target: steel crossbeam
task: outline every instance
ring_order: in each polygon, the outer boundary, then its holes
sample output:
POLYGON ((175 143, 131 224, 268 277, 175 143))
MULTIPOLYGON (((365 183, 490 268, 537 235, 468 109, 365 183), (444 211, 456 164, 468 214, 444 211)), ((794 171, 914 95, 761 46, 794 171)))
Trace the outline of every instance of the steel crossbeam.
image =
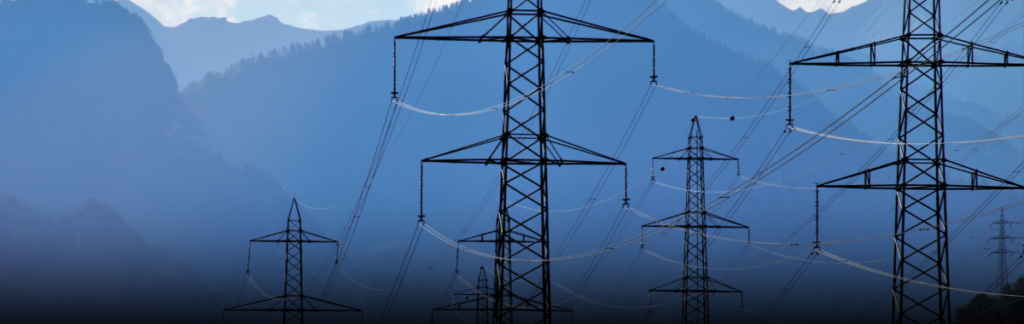
POLYGON ((625 165, 624 162, 557 138, 548 134, 546 45, 554 43, 621 43, 654 42, 649 39, 543 10, 543 0, 508 0, 506 10, 396 36, 395 39, 488 42, 504 44, 504 78, 502 132, 498 136, 422 160, 428 163, 461 163, 501 166, 500 199, 494 230, 465 239, 460 242, 494 243, 495 262, 491 309, 491 323, 531 322, 552 323, 552 312, 567 311, 551 304, 550 262, 525 263, 507 260, 513 258, 550 260, 550 241, 548 189, 548 165, 625 165), (471 150, 489 148, 489 154, 480 158, 463 158, 458 156, 471 150), (566 31, 575 28, 585 36, 577 37, 566 31), (483 34, 460 35, 466 28, 483 34), (563 158, 562 154, 572 153, 584 158, 563 158), (448 34, 433 33, 438 31, 452 32, 448 34))
MULTIPOLYGON (((337 245, 338 241, 303 230, 301 216, 297 200, 293 199, 289 212, 286 230, 267 235, 251 240, 250 243, 286 243, 285 274, 284 287, 282 295, 226 308, 222 311, 263 312, 282 312, 282 323, 306 323, 305 314, 309 312, 362 312, 359 309, 309 296, 304 294, 303 275, 303 245, 311 243, 333 243, 337 245)), ((247 265, 246 276, 250 275, 247 265)))
MULTIPOLYGON (((941 27, 941 0, 904 0, 904 15, 901 35, 874 43, 794 61, 790 65, 899 67, 900 92, 898 134, 898 149, 896 161, 820 184, 818 188, 846 188, 896 190, 896 207, 894 229, 894 276, 946 287, 950 287, 947 217, 947 190, 987 190, 1024 189, 1022 186, 946 159, 943 102, 943 88, 944 68, 971 67, 1024 67, 1024 56, 963 40, 944 34, 941 27), (900 46, 901 57, 896 60, 878 60, 875 54, 881 46, 900 46), (871 174, 892 173, 894 181, 886 183, 871 182, 871 174), (971 183, 953 183, 950 176, 969 178, 971 183), (850 55, 868 56, 868 61, 849 60, 850 55), (847 180, 863 177, 862 184, 846 184, 847 180)), ((893 279, 892 323, 952 323, 950 293, 947 288, 923 289, 909 289, 910 281, 893 279)))
POLYGON ((685 228, 684 258, 682 262, 686 265, 682 277, 652 289, 648 292, 667 292, 684 294, 682 314, 682 323, 690 323, 707 324, 711 322, 710 315, 709 296, 714 293, 741 293, 740 291, 717 280, 710 278, 708 274, 707 229, 743 228, 748 230, 747 226, 710 213, 706 211, 705 161, 738 161, 737 158, 704 147, 703 134, 697 117, 693 117, 687 147, 682 149, 654 157, 655 160, 678 160, 687 162, 687 178, 685 200, 685 212, 643 225, 642 227, 675 228, 685 228))

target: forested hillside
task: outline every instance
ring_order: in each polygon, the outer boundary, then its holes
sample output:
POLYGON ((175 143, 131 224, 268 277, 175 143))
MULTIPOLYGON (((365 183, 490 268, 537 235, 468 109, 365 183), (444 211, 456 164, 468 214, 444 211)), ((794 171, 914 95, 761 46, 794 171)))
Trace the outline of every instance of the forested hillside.
POLYGON ((42 214, 60 215, 95 197, 110 204, 149 242, 165 247, 172 255, 194 268, 204 282, 219 290, 226 278, 238 279, 244 266, 245 240, 284 226, 288 197, 273 176, 252 165, 231 163, 206 144, 201 123, 183 105, 173 75, 143 21, 114 2, 91 4, 78 1, 18 1, 1 3, 0 93, 0 190, 38 208, 42 214))

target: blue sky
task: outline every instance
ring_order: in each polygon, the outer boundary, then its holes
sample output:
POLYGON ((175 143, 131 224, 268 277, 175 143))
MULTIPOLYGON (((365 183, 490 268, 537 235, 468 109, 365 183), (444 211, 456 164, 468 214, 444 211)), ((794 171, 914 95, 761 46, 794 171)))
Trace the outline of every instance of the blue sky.
MULTIPOLYGON (((453 3, 459 0, 130 0, 149 12, 166 26, 176 26, 191 18, 200 17, 227 17, 229 21, 236 22, 250 20, 272 14, 286 24, 309 29, 324 30, 333 30, 349 28, 369 21, 395 19, 402 16, 453 3)), ((826 10, 832 6, 833 0, 775 0, 791 10, 826 10)), ((869 0, 843 0, 833 12, 841 12, 869 0)), ((767 1, 765 0, 731 0, 730 5, 741 4, 746 1, 767 1)))
POLYGON ((145 9, 166 26, 176 26, 191 18, 200 17, 225 17, 234 22, 250 20, 272 14, 286 24, 309 29, 324 30, 334 30, 347 28, 371 21, 392 19, 452 3, 458 0, 129 0, 145 9))

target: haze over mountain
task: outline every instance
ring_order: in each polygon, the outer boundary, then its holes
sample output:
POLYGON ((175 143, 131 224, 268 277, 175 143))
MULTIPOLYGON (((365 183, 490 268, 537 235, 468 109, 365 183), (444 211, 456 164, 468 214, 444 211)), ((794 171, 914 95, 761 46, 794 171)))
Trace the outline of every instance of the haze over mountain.
MULTIPOLYGON (((381 125, 371 123, 384 117, 390 91, 392 36, 423 27, 427 15, 417 15, 382 28, 335 38, 244 61, 222 75, 212 75, 183 89, 184 100, 205 124, 210 144, 231 159, 261 165, 281 179, 282 184, 316 206, 330 206, 357 191, 381 125)), ((702 93, 767 95, 784 79, 776 64, 765 69, 771 55, 788 37, 737 16, 713 1, 689 2, 686 13, 663 8, 633 32, 657 40, 659 84, 702 93)), ((377 280, 373 269, 396 268, 398 260, 386 256, 401 254, 406 246, 378 238, 409 236, 416 211, 418 159, 495 135, 500 126, 496 112, 470 117, 436 117, 413 114, 396 120, 396 140, 373 184, 380 193, 371 195, 356 240, 368 240, 380 246, 352 250, 348 267, 364 271, 359 284, 380 287, 391 283, 377 280)), ((600 152, 613 152, 648 85, 650 48, 622 43, 550 91, 548 128, 552 134, 600 152)), ((398 41, 398 86, 405 102, 427 110, 448 113, 472 111, 495 104, 501 94, 500 45, 398 41)), ((711 117, 756 115, 765 102, 727 101, 682 95, 658 89, 622 158, 631 164, 630 184, 646 180, 649 157, 673 150, 687 131, 693 114, 711 117)), ((493 169, 427 165, 425 179, 427 223, 445 233, 455 236, 493 181, 493 169)), ((733 215, 770 241, 781 239, 806 218, 780 215, 810 215, 807 191, 762 187, 735 210, 720 206, 718 212, 733 215), (767 215, 758 206, 772 206, 767 215)), ((788 186, 806 188, 821 180, 831 179, 891 160, 895 152, 884 148, 878 160, 867 160, 879 147, 863 147, 846 153, 847 143, 823 142, 806 154, 817 158, 795 160, 778 173, 788 186), (822 169, 822 157, 837 157, 827 167, 822 169)), ((807 281, 823 282, 827 276, 851 276, 850 285, 828 286, 846 295, 807 293, 798 297, 805 305, 787 304, 773 316, 784 322, 813 321, 806 309, 829 309, 851 316, 870 304, 878 296, 867 297, 871 284, 886 289, 886 279, 830 266, 807 281)), ((800 127, 818 130, 879 86, 879 82, 830 94, 826 105, 803 97, 795 116, 800 127)), ((826 231, 843 232, 863 225, 865 215, 889 214, 888 204, 867 203, 887 196, 880 193, 846 193, 831 209, 826 231)), ((551 178, 553 210, 584 206, 598 175, 593 169, 557 168, 551 178)), ((753 173, 783 129, 784 113, 768 116, 739 152, 742 176, 753 173)), ((891 92, 838 132, 854 138, 869 138, 867 131, 857 130, 864 124, 881 141, 890 134, 881 126, 896 116, 890 107, 899 99, 891 92)), ((803 69, 794 93, 840 85, 877 76, 871 70, 803 69)), ((594 3, 582 18, 618 29, 643 7, 641 3, 594 3)), ((734 146, 752 119, 732 121, 704 120, 707 145, 725 151, 734 146)), ((594 208, 595 223, 583 226, 586 235, 567 245, 568 251, 586 252, 606 230, 618 206, 611 203, 594 208)), ((1006 143, 992 143, 994 149, 967 162, 1000 175, 1010 171, 1012 165, 996 161, 1019 157, 1021 153, 1006 143)), ((734 279, 747 293, 747 308, 763 307, 783 283, 765 283, 748 274, 734 279)), ((429 15, 433 25, 491 12, 497 5, 487 2, 465 2, 460 6, 429 15)), ((641 209, 664 216, 681 207, 680 192, 654 189, 641 209)), ((987 128, 970 117, 950 117, 946 129, 961 139, 984 137, 987 128)), ((634 270, 618 287, 649 287, 665 276, 656 263, 645 264, 649 270, 634 270)), ((579 301, 577 321, 626 320, 635 314, 597 311, 595 306, 579 301)), ((884 258, 889 252, 886 242, 876 241, 856 249, 834 248, 863 260, 884 258)), ((590 297, 621 306, 644 299, 642 294, 607 288, 590 297)), ((444 287, 445 275, 432 272, 408 289, 411 295, 429 294, 444 287)), ((549 62, 549 76, 556 76, 592 50, 590 46, 573 44, 562 64, 549 62)), ((386 295, 343 284, 336 290, 357 294, 365 304, 382 304, 386 295)), ((414 264, 429 264, 445 250, 436 243, 419 247, 414 264)), ((580 2, 547 3, 551 11, 568 14, 580 12, 580 2)), ((555 280, 572 287, 583 279, 579 265, 555 280)), ((552 215, 552 228, 571 228, 573 213, 552 215)), ((782 267, 759 272, 762 277, 787 277, 794 268, 782 267)), ((729 165, 716 185, 721 191, 736 171, 729 165)), ((863 233, 884 233, 891 224, 876 221, 863 233)), ((965 213, 980 196, 964 197, 956 213, 965 213)), ((804 42, 795 38, 779 56, 798 52, 804 42)), ((982 108, 950 99, 946 109, 982 108)), ((887 317, 886 310, 878 307, 864 321, 887 317)), ((805 133, 788 135, 791 146, 808 139, 805 133)), ((327 222, 327 229, 340 229, 346 215, 327 222)), ((561 57, 563 46, 550 45, 548 55, 561 57)), ((736 246, 718 246, 723 255, 736 255, 736 246)), ((617 273, 613 267, 600 270, 594 280, 617 273)), ((624 264, 632 252, 607 256, 624 264)), ((465 235, 483 232, 488 226, 477 223, 465 235)), ((399 303, 417 309, 415 300, 400 297, 399 303)), ((779 99, 766 112, 785 108, 779 99)), ((614 193, 616 186, 605 189, 599 199, 614 193)), ((736 305, 715 303, 721 312, 736 305)), ((629 219, 624 227, 637 226, 641 220, 629 219)), ((427 314, 402 314, 411 321, 427 314)), ((681 186, 683 178, 663 180, 681 186)), ((493 199, 484 201, 484 211, 493 206, 493 199)), ((959 278, 972 278, 965 269, 959 278)), ((679 172, 680 164, 667 168, 679 172)), ((957 296, 960 303, 971 296, 957 296)))
MULTIPOLYGON (((245 240, 283 227, 288 196, 273 176, 252 165, 232 163, 206 145, 200 122, 184 107, 172 73, 143 21, 115 3, 88 4, 80 1, 2 1, 0 64, 0 181, 0 190, 29 205, 37 206, 42 214, 61 215, 94 198, 108 202, 148 242, 164 247, 171 255, 194 268, 204 282, 214 289, 222 289, 224 269, 243 269, 245 240)), ((227 297, 234 288, 217 291, 227 297)), ((239 277, 232 270, 232 282, 239 277)))
MULTIPOLYGON (((337 31, 321 31, 298 28, 281 23, 277 18, 269 15, 257 19, 235 23, 222 18, 208 17, 194 18, 174 27, 165 27, 150 14, 130 1, 118 1, 117 3, 141 17, 152 33, 155 41, 162 48, 165 59, 174 72, 179 87, 183 87, 192 82, 202 79, 207 73, 221 71, 240 60, 297 43, 307 43, 335 33, 337 31)), ((360 30, 364 26, 377 26, 384 22, 368 22, 362 26, 354 27, 360 30)))
POLYGON ((209 307, 228 300, 204 284, 202 279, 192 268, 173 257, 163 248, 149 244, 111 205, 91 198, 72 212, 56 217, 44 216, 36 209, 7 194, 0 194, 0 251, 3 258, 0 267, 0 290, 5 292, 0 298, 6 312, 5 321, 13 323, 152 323, 213 322, 218 309, 209 307))
MULTIPOLYGON (((499 111, 464 117, 436 117, 401 110, 390 124, 394 131, 360 220, 348 218, 391 106, 392 75, 401 101, 427 110, 448 113, 478 110, 501 102, 503 46, 492 44, 399 41, 394 49, 394 35, 503 9, 498 1, 469 1, 434 12, 294 43, 306 31, 284 28, 269 18, 236 24, 217 19, 195 19, 175 28, 154 28, 145 14, 132 15, 118 4, 23 0, 0 3, 0 116, 0 191, 7 194, 0 199, 0 240, 45 242, 72 238, 69 228, 92 229, 71 220, 100 219, 106 231, 84 236, 100 250, 121 248, 104 239, 117 236, 151 257, 138 264, 107 262, 64 280, 74 283, 93 278, 95 286, 119 281, 91 274, 127 267, 142 273, 160 268, 159 283, 182 282, 181 288, 218 295, 193 307, 213 312, 261 297, 245 279, 246 240, 282 229, 291 196, 317 209, 302 207, 306 229, 336 239, 350 220, 359 225, 328 300, 364 309, 367 321, 381 318, 420 213, 420 159, 496 135, 501 127, 499 111), (169 41, 169 32, 178 30, 194 41, 204 34, 239 37, 222 58, 195 56, 195 66, 209 64, 199 82, 184 84, 168 52, 200 53, 220 44, 169 41), (291 29, 269 49, 257 49, 258 35, 291 29), (22 235, 12 228, 55 229, 59 236, 22 235)), ((681 94, 650 86, 651 45, 619 43, 548 92, 548 129, 552 135, 608 155, 625 142, 620 158, 629 163, 630 206, 658 218, 681 212, 684 192, 665 186, 685 186, 685 163, 651 164, 650 157, 682 147, 694 115, 700 115, 707 147, 737 156, 741 163, 708 164, 709 200, 789 153, 812 136, 785 130, 786 100, 727 100, 681 94), (634 115, 640 118, 635 132, 624 136, 634 115), (640 105, 647 91, 654 92, 649 105, 640 105)), ((807 41, 741 16, 714 0, 671 1, 631 32, 657 40, 658 84, 704 94, 758 96, 772 95, 785 79, 785 65, 807 41)), ((750 240, 769 242, 812 242, 813 185, 893 160, 894 147, 825 139, 784 164, 753 190, 738 193, 710 211, 751 226, 750 240)), ((633 244, 592 257, 553 263, 553 280, 571 291, 553 289, 555 302, 576 310, 574 320, 583 323, 633 322, 646 315, 647 289, 676 278, 683 268, 648 255, 633 244)), ((604 167, 552 167, 550 178, 552 248, 559 257, 602 248, 602 241, 617 242, 634 236, 647 219, 622 211, 622 168, 612 169, 610 181, 598 188, 604 167)), ((756 323, 801 264, 811 247, 782 245, 773 256, 745 243, 745 232, 716 233, 741 242, 718 239, 709 248, 712 266, 752 270, 712 270, 710 275, 744 291, 742 310, 738 296, 715 296, 711 307, 717 322, 756 323)), ((819 257, 769 319, 787 323, 817 323, 828 317, 870 323, 888 319, 888 306, 872 304, 887 295, 892 280, 819 257)), ((491 231, 497 199, 486 192, 494 186, 496 166, 425 165, 423 175, 425 223, 452 239, 491 231)), ((879 239, 824 246, 829 252, 885 270, 891 265, 892 192, 822 191, 821 232, 823 241, 883 236, 879 239)), ((428 234, 419 240, 389 321, 405 323, 429 323, 432 309, 452 302, 450 292, 467 289, 456 279, 453 248, 428 234)), ((946 100, 948 141, 1019 135, 1024 129, 988 133, 1021 102, 981 92, 967 96, 949 91, 946 100)), ((969 224, 952 249, 954 286, 981 290, 991 282, 991 261, 977 259, 990 237, 988 217, 969 224)), ((813 130, 824 128, 882 85, 881 81, 794 99, 796 126, 813 130)), ((1024 156, 1017 140, 948 148, 951 159, 1005 177, 1024 156)), ((647 2, 546 1, 547 10, 621 29, 647 2)), ((833 134, 857 139, 888 140, 898 98, 891 90, 833 134)), ((873 78, 893 71, 805 67, 797 75, 792 92, 801 93, 873 78)), ((252 245, 252 279, 270 294, 281 293, 281 247, 252 245)), ((332 272, 333 249, 305 249, 307 293, 320 297, 332 272)), ((597 44, 547 45, 549 81, 586 57, 597 44)), ((678 260, 683 235, 675 232, 646 238, 645 250, 678 260)), ((950 219, 971 215, 988 193, 960 192, 950 195, 950 219)), ((655 316, 673 321, 681 311, 678 294, 651 298, 655 316)), ((468 281, 493 260, 462 252, 457 267, 468 281)), ((1021 199, 1021 193, 1004 193, 989 208, 1021 199)), ((965 304, 973 295, 954 293, 953 305, 965 304)), ((988 85, 981 72, 961 80, 988 85)), ((113 300, 120 291, 102 291, 100 301, 113 300)), ((265 318, 261 312, 227 321, 265 318)), ((95 309, 114 311, 118 305, 106 302, 95 309)), ((992 87, 1020 87, 1022 83, 1002 82, 992 87)), ((831 50, 817 42, 809 53, 831 50)), ((157 296, 164 288, 139 288, 157 296)), ((458 319, 438 312, 438 322, 458 319)), ((473 244, 469 248, 489 252, 489 246, 473 244)), ((1013 80, 1016 70, 995 80, 1013 80)), ((71 259, 58 266, 79 267, 71 259)))

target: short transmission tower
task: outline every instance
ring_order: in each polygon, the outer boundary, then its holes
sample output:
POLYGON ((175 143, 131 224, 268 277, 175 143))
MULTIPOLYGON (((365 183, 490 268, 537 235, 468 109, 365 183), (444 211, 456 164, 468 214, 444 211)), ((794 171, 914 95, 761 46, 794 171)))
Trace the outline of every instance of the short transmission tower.
POLYGON ((485 267, 481 265, 478 275, 476 287, 468 289, 452 294, 452 303, 449 305, 433 309, 433 311, 471 311, 475 313, 475 324, 487 324, 491 322, 491 310, 490 303, 493 294, 492 289, 488 284, 487 273, 485 267), (457 300, 462 297, 464 300, 457 300))
POLYGON ((996 290, 1000 289, 1004 285, 1009 283, 1008 272, 1007 259, 1010 254, 1019 253, 1016 251, 1007 250, 1007 241, 1012 241, 1016 239, 1021 239, 1021 237, 1010 236, 1006 234, 1006 225, 1018 223, 1005 220, 1004 210, 1000 210, 1000 220, 991 225, 999 225, 999 234, 996 236, 989 239, 998 241, 998 249, 990 253, 990 255, 997 255, 997 279, 996 290))
MULTIPOLYGON (((233 311, 281 312, 283 323, 305 323, 306 319, 305 314, 309 312, 363 312, 358 309, 305 295, 303 283, 303 244, 314 243, 333 243, 337 246, 337 241, 306 231, 302 230, 302 222, 297 200, 293 198, 288 216, 286 230, 260 237, 250 241, 250 255, 247 259, 251 259, 251 242, 286 243, 284 292, 281 296, 270 297, 257 286, 255 288, 264 295, 264 299, 227 308, 223 312, 233 311)), ((255 286, 249 271, 249 264, 247 260, 246 275, 247 279, 255 286)), ((334 265, 338 266, 337 256, 334 265)))
POLYGON ((551 301, 549 231, 548 165, 626 165, 623 162, 550 135, 547 130, 547 86, 546 45, 550 43, 562 44, 577 43, 617 43, 654 42, 650 39, 546 11, 543 6, 544 0, 507 0, 507 9, 478 17, 396 36, 395 39, 489 42, 504 44, 504 80, 502 129, 500 135, 454 150, 422 160, 422 162, 493 164, 501 167, 500 197, 495 230, 465 239, 460 242, 493 243, 495 255, 491 323, 512 323, 516 319, 539 323, 552 323, 552 311, 569 311, 553 306, 551 301), (462 158, 458 155, 475 148, 484 151, 482 157, 462 158), (514 262, 513 259, 544 259, 537 263, 514 262), (581 158, 563 158, 562 153, 582 154, 581 158), (467 29, 474 35, 457 35, 467 29), (569 29, 582 33, 577 38, 569 29), (448 30, 446 34, 433 32, 448 30))
POLYGON ((899 67, 900 94, 898 128, 898 151, 896 161, 820 184, 819 188, 847 188, 896 190, 895 235, 893 275, 898 278, 892 281, 893 302, 892 321, 896 323, 952 323, 949 285, 950 287, 947 221, 947 190, 983 190, 1024 189, 1020 185, 948 160, 945 154, 943 99, 943 69, 953 67, 1024 67, 1024 56, 966 41, 944 33, 941 25, 940 0, 904 0, 902 35, 873 43, 796 61, 790 65, 899 67), (899 47, 902 54, 898 59, 880 60, 876 58, 877 49, 899 47), (892 183, 873 183, 872 176, 884 172, 895 172, 892 183), (934 284, 941 288, 912 287, 910 280, 934 284), (867 57, 868 61, 849 61, 847 56, 852 54, 867 57), (970 183, 952 183, 950 179, 967 179, 970 183))
POLYGON ((684 212, 642 226, 642 227, 681 228, 685 230, 684 261, 685 266, 683 277, 649 290, 649 292, 667 292, 684 294, 682 314, 682 323, 710 324, 709 296, 714 293, 740 293, 742 292, 708 276, 707 229, 741 228, 750 230, 746 226, 710 213, 706 209, 705 170, 705 161, 738 161, 737 158, 704 147, 703 135, 697 116, 691 119, 692 124, 686 148, 652 158, 656 160, 681 160, 687 162, 686 205, 684 212))

